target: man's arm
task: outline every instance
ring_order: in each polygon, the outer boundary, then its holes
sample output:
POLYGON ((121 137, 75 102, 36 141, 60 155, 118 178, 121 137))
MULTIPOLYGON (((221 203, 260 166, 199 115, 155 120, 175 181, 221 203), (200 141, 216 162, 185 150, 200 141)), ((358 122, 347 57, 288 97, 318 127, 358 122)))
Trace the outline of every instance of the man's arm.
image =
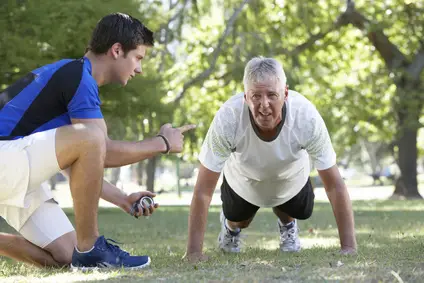
MULTIPOLYGON (((152 198, 157 195, 148 191, 144 191, 133 193, 129 195, 126 194, 121 190, 112 184, 105 180, 103 180, 103 183, 100 197, 104 200, 109 202, 119 207, 126 212, 129 213, 131 212, 132 205, 142 197, 144 196, 148 196, 152 198)), ((138 212, 133 216, 143 216, 141 215, 147 216, 151 215, 158 206, 156 202, 154 207, 151 207, 147 210, 141 209, 139 208, 138 212)), ((70 167, 60 172, 69 180, 70 176, 71 167, 70 167)))
MULTIPOLYGON (((72 124, 85 123, 94 123, 104 131, 107 149, 105 164, 105 167, 118 167, 138 162, 142 160, 150 158, 158 154, 166 151, 166 144, 162 137, 156 137, 135 142, 125 141, 118 141, 112 140, 108 137, 106 124, 104 119, 72 119, 72 124)), ((195 127, 193 125, 185 126, 178 128, 173 128, 168 123, 161 128, 162 133, 169 141, 171 148, 171 152, 180 152, 182 149, 183 138, 182 137, 182 133, 195 127)))
POLYGON ((349 195, 345 184, 340 175, 337 165, 335 165, 330 168, 325 170, 317 170, 322 180, 328 197, 332 206, 333 212, 335 216, 338 229, 341 247, 343 253, 352 253, 356 252, 357 247, 355 235, 354 220, 352 207, 349 195))
POLYGON ((187 250, 186 255, 189 260, 194 262, 203 259, 203 255, 202 252, 204 236, 206 229, 208 210, 220 173, 215 172, 208 169, 202 165, 200 165, 199 172, 190 208, 189 221, 187 250))
MULTIPOLYGON (((126 212, 129 213, 131 212, 132 205, 142 197, 144 196, 148 196, 152 198, 157 195, 148 191, 138 192, 127 195, 121 190, 115 186, 105 180, 104 179, 102 189, 100 197, 105 200, 119 207, 126 212)), ((139 212, 134 216, 139 216, 143 215, 146 216, 150 216, 158 206, 156 202, 154 207, 152 206, 148 209, 142 210, 144 209, 139 209, 139 212)))

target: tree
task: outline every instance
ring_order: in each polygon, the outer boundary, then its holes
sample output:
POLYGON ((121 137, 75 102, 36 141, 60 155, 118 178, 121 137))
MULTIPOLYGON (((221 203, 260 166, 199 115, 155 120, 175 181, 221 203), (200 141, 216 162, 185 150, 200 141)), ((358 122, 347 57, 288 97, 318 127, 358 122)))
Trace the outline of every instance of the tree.
POLYGON ((255 55, 275 56, 283 61, 291 84, 315 102, 337 142, 338 152, 343 152, 342 148, 357 142, 357 137, 369 137, 369 128, 374 128, 373 137, 390 145, 394 140, 396 155, 401 172, 402 189, 395 192, 409 198, 419 197, 417 186, 417 129, 421 126, 418 122, 423 106, 423 95, 422 71, 424 67, 423 32, 423 6, 421 2, 385 1, 376 1, 361 12, 355 8, 353 1, 348 1, 344 11, 340 13, 342 7, 339 1, 302 2, 285 5, 283 1, 270 2, 250 1, 249 7, 239 14, 231 29, 231 36, 222 41, 218 31, 226 30, 232 14, 245 1, 229 1, 222 4, 225 25, 208 25, 200 27, 199 35, 190 38, 184 47, 190 55, 186 61, 189 65, 188 78, 200 78, 188 87, 182 86, 183 99, 180 94, 177 99, 183 100, 181 112, 191 119, 200 121, 200 131, 203 136, 214 114, 222 102, 237 91, 242 91, 241 81, 242 69, 246 61, 255 55), (209 46, 223 46, 220 50, 209 46))
MULTIPOLYGON (((418 121, 423 107, 424 89, 421 74, 424 67, 424 41, 419 40, 418 47, 415 52, 410 52, 414 54, 410 60, 385 34, 382 27, 373 27, 372 23, 359 12, 355 8, 354 2, 348 0, 346 10, 339 19, 342 25, 351 24, 357 28, 365 31, 368 38, 383 59, 387 68, 388 72, 396 86, 396 94, 393 105, 397 120, 397 130, 396 141, 398 149, 398 156, 397 160, 401 171, 401 176, 397 183, 395 194, 410 198, 420 197, 417 184, 417 133, 420 126, 418 121)), ((421 30, 417 31, 415 25, 420 22, 424 22, 423 18, 419 19, 417 15, 423 14, 411 3, 405 5, 405 11, 408 15, 414 36, 424 35, 421 24, 421 30)))

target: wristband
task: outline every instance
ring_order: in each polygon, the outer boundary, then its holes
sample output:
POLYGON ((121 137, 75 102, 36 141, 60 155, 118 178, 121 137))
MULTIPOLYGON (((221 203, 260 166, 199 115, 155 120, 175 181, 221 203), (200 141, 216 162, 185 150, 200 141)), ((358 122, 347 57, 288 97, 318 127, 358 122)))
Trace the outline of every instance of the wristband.
POLYGON ((167 154, 170 152, 171 148, 168 140, 167 139, 164 135, 158 134, 157 137, 161 137, 164 141, 166 145, 166 149, 165 152, 162 153, 167 154))

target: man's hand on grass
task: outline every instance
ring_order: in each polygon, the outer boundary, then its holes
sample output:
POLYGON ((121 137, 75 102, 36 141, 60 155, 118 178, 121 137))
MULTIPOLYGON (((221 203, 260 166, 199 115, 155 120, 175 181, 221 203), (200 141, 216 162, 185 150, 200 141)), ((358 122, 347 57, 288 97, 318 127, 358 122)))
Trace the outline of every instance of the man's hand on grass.
POLYGON ((206 261, 210 258, 208 256, 202 253, 192 253, 188 254, 186 253, 183 257, 182 259, 187 261, 191 263, 196 263, 206 261))

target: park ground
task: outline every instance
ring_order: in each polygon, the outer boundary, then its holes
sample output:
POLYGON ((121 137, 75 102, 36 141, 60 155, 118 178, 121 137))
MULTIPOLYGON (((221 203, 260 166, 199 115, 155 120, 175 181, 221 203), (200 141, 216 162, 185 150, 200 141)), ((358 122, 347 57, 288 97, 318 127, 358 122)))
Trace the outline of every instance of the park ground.
MULTIPOLYGON (((123 243, 122 247, 133 254, 148 254, 152 259, 152 265, 147 269, 135 272, 119 270, 106 272, 76 273, 66 270, 41 270, 0 257, 0 282, 192 282, 424 282, 424 201, 387 200, 392 191, 391 187, 382 186, 356 187, 349 188, 353 202, 359 251, 357 256, 343 256, 338 253, 338 234, 331 208, 322 188, 316 188, 316 203, 313 215, 310 219, 300 222, 300 233, 303 249, 300 253, 290 254, 281 253, 278 249, 279 242, 275 218, 270 209, 261 209, 250 227, 243 231, 243 251, 239 254, 225 254, 216 249, 216 239, 220 229, 219 216, 219 194, 214 195, 213 205, 210 209, 205 244, 206 253, 210 256, 209 261, 194 265, 181 260, 185 250, 187 235, 187 220, 191 193, 184 192, 180 198, 174 193, 166 193, 159 195, 156 200, 163 205, 151 218, 137 220, 128 216, 118 209, 109 207, 102 201, 99 216, 100 234, 123 243)), ((73 215, 66 188, 59 186, 54 194, 73 222, 73 215)), ((1 232, 14 232, 2 223, 1 232)), ((136 187, 127 186, 126 190, 135 190, 136 187)), ((422 185, 420 192, 424 193, 422 185)))

